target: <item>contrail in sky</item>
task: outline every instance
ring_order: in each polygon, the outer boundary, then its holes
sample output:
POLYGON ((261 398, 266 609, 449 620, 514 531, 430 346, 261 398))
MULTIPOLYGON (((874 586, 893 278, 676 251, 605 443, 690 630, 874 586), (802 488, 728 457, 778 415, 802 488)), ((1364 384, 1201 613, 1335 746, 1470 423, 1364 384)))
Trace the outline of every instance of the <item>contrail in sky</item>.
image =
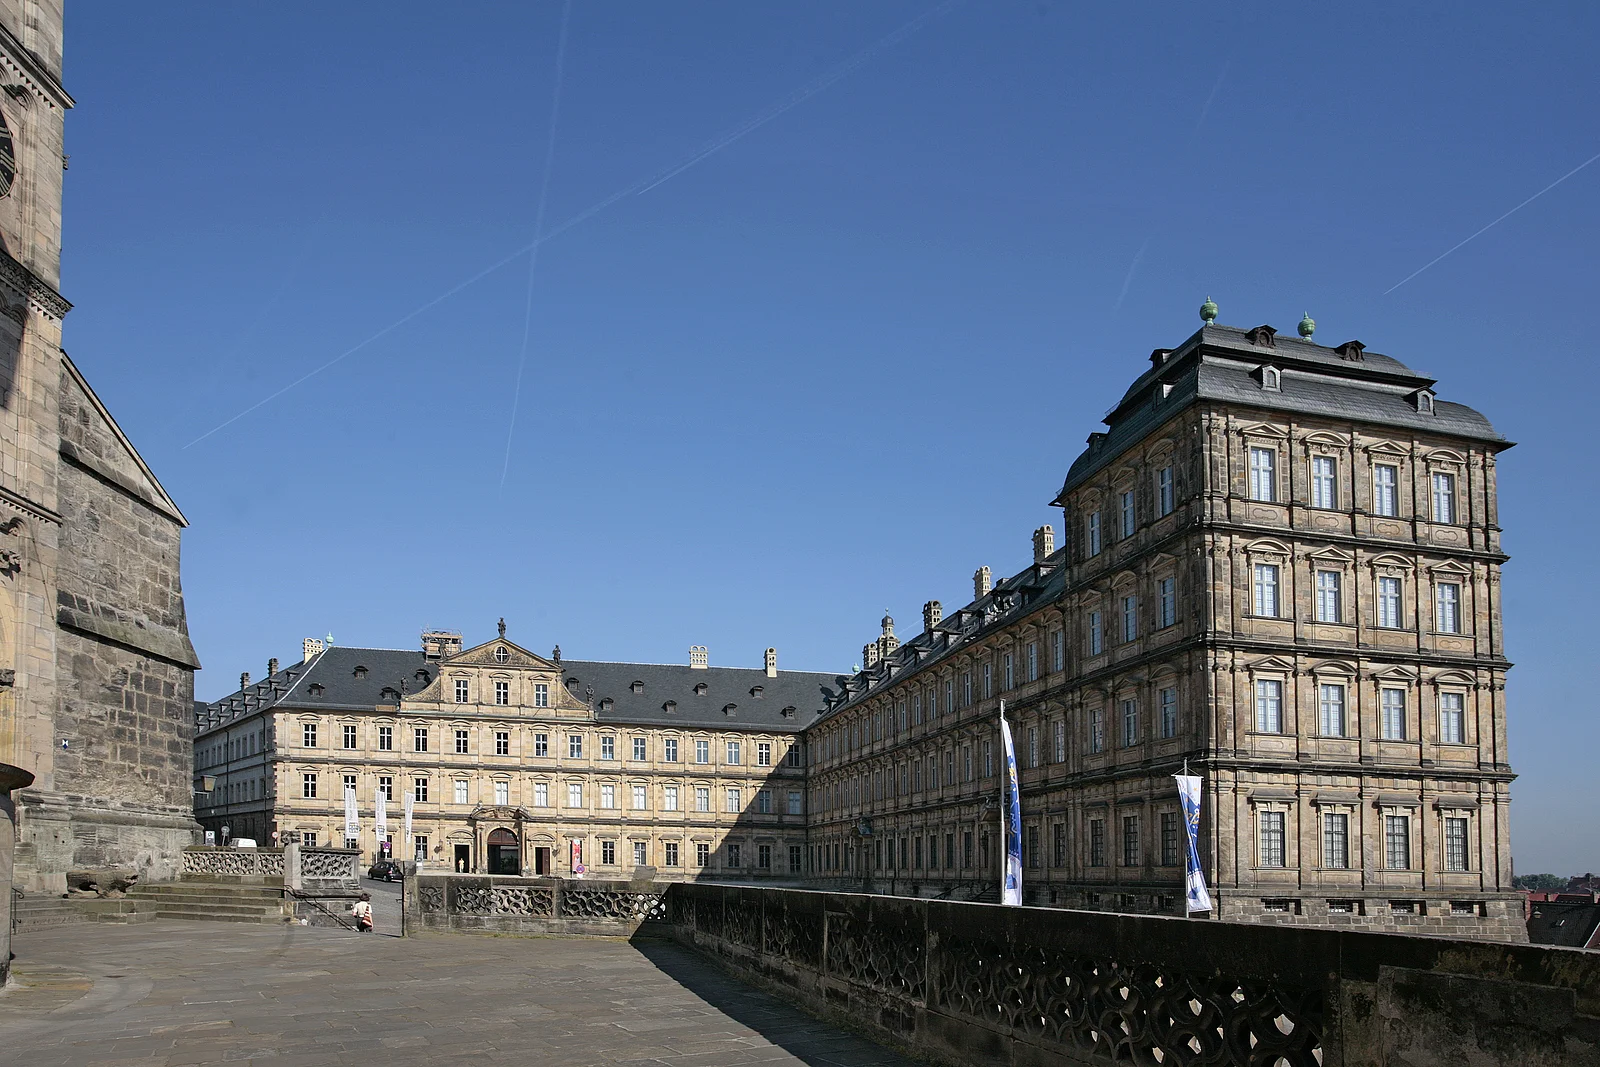
POLYGON ((502 489, 506 479, 520 397, 520 387, 526 360, 531 328, 535 276, 539 253, 538 238, 543 227, 549 184, 552 171, 571 8, 571 0, 565 0, 555 65, 555 75, 544 169, 538 200, 533 231, 535 242, 531 249, 523 331, 500 485, 502 489))
POLYGON ((297 378, 196 438, 182 448, 190 448, 370 345, 429 310, 548 241, 578 225, 625 198, 651 190, 739 140, 845 77, 881 50, 904 39, 934 19, 960 6, 966 0, 947 0, 919 16, 715 138, 668 167, 623 188, 553 228, 408 313, 372 335, 297 378))
POLYGON ((1389 288, 1381 295, 1388 295, 1502 221, 1544 195, 1553 189, 1600 159, 1600 152, 1582 163, 1466 238, 1389 288))

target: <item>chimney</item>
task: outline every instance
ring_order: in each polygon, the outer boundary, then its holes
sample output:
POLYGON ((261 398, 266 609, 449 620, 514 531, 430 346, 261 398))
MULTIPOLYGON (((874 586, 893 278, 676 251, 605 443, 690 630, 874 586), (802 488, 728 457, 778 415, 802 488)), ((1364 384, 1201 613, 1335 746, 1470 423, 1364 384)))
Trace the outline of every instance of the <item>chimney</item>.
POLYGON ((275 657, 268 659, 267 672, 267 677, 273 677, 279 672, 279 660, 275 657))
POLYGON ((869 669, 875 665, 878 659, 878 643, 874 641, 863 646, 863 665, 864 669, 869 669))
POLYGON ((1035 530, 1033 534, 1033 543, 1034 563, 1040 563, 1055 552, 1053 527, 1047 524, 1035 530))
POLYGON ((707 647, 698 645, 690 648, 689 653, 690 659, 689 666, 693 669, 707 669, 709 664, 707 647))
POLYGON ((923 613, 924 633, 930 633, 938 626, 942 619, 942 607, 940 601, 932 600, 924 604, 923 613))
POLYGON ((249 672, 242 672, 240 676, 240 688, 242 692, 250 686, 250 676, 249 672))
POLYGON ((322 640, 314 637, 309 637, 303 640, 303 661, 308 661, 318 654, 324 651, 324 644, 322 640))
POLYGON ((775 648, 770 647, 765 650, 764 657, 764 664, 766 677, 773 678, 777 677, 777 652, 775 648))
POLYGON ((992 578, 990 568, 986 565, 981 567, 974 573, 974 599, 981 599, 989 594, 992 588, 992 578))

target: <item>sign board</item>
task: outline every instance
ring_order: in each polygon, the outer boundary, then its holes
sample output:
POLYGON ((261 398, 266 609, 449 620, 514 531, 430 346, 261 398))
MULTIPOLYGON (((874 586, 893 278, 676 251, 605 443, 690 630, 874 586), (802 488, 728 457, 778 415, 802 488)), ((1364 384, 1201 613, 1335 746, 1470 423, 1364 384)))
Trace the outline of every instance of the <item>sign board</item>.
POLYGON ((211 830, 204 831, 205 843, 208 846, 213 846, 216 842, 216 832, 211 830))

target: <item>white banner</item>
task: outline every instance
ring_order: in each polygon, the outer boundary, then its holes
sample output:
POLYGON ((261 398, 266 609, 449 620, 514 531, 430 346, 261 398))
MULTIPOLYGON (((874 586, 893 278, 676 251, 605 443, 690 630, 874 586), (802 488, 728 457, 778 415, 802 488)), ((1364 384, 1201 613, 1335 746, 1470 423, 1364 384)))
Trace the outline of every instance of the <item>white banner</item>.
POLYGON ((405 851, 401 855, 411 854, 414 859, 422 860, 426 857, 415 856, 415 845, 413 837, 413 810, 414 794, 408 790, 404 795, 403 818, 403 838, 402 847, 405 851))
POLYGON ((386 796, 381 789, 376 793, 375 804, 375 831, 380 849, 388 831, 386 803, 386 796))
POLYGON ((1010 728, 1004 717, 1004 701, 1000 701, 1000 725, 1005 775, 1002 790, 1002 814, 1004 833, 1004 866, 1001 883, 1001 903, 1005 905, 1020 906, 1022 902, 1022 884, 1021 830, 1019 786, 1013 739, 1010 728))
POLYGON ((356 793, 354 788, 346 788, 344 797, 345 805, 345 815, 344 835, 347 841, 352 840, 359 840, 359 819, 357 807, 356 793))
POLYGON ((1197 842, 1201 800, 1201 777, 1184 774, 1173 775, 1177 783, 1185 820, 1187 842, 1186 910, 1190 913, 1212 911, 1213 907, 1205 882, 1198 854, 1197 842))

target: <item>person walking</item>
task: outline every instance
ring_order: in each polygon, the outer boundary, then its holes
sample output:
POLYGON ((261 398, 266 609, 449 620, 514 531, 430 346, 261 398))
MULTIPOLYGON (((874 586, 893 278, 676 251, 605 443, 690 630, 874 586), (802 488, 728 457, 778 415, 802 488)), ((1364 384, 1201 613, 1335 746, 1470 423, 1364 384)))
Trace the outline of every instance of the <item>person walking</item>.
POLYGON ((364 933, 373 932, 373 924, 371 898, 369 893, 363 892, 360 897, 352 906, 351 913, 355 919, 358 931, 364 933))

